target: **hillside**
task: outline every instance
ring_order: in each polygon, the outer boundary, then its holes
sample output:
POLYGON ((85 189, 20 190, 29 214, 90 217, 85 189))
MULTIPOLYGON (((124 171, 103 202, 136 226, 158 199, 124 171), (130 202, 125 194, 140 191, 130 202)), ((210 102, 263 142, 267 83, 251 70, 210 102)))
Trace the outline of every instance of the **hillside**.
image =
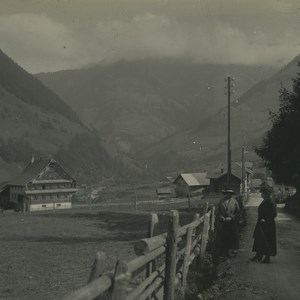
POLYGON ((37 78, 54 91, 77 112, 85 125, 98 129, 108 146, 113 145, 118 147, 119 152, 133 154, 146 148, 151 144, 159 142, 168 136, 194 126, 201 120, 216 113, 227 102, 224 97, 225 85, 224 78, 230 73, 235 75, 237 90, 235 97, 239 97, 259 80, 267 77, 274 73, 274 69, 258 66, 196 64, 190 61, 175 59, 146 59, 133 61, 121 61, 108 65, 101 63, 77 70, 38 74, 37 78))
MULTIPOLYGON (((153 145, 139 154, 151 166, 171 171, 176 167, 178 169, 208 169, 220 163, 226 164, 227 146, 227 106, 219 110, 215 115, 203 120, 191 129, 183 131, 153 145)), ((258 161, 258 158, 254 152, 254 146, 262 142, 262 138, 265 132, 270 128, 269 112, 278 110, 278 91, 283 86, 289 89, 291 86, 292 80, 299 71, 297 63, 300 59, 300 55, 294 59, 286 66, 270 78, 257 83, 236 101, 232 101, 231 112, 231 136, 232 160, 241 161, 241 147, 246 146, 247 152, 246 159, 251 160, 258 161)))
MULTIPOLYGON (((75 112, 56 95, 46 87, 37 79, 28 73, 10 59, 7 55, 0 51, 0 182, 8 180, 12 177, 21 172, 22 168, 30 160, 31 156, 53 156, 57 159, 78 179, 84 181, 90 177, 91 168, 95 180, 107 176, 120 174, 118 169, 112 169, 112 165, 121 164, 117 161, 114 161, 102 145, 98 133, 89 129, 82 124, 75 112)), ((135 173, 140 170, 135 166, 128 166, 127 172, 135 173)))

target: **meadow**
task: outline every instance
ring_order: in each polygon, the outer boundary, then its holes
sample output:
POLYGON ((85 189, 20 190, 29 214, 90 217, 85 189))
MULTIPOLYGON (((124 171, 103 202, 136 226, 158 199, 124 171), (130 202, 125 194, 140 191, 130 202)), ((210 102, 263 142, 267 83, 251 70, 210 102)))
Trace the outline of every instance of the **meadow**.
POLYGON ((195 212, 202 213, 206 200, 192 199, 192 208, 188 209, 187 202, 171 202, 167 205, 141 204, 138 212, 129 207, 121 211, 122 207, 114 206, 114 210, 104 211, 104 207, 80 208, 30 213, 12 212, 6 212, 0 216, 0 299, 60 299, 69 292, 82 286, 86 283, 97 251, 103 251, 107 254, 106 269, 110 270, 115 264, 117 259, 129 260, 135 256, 133 248, 135 243, 138 239, 146 237, 149 211, 157 210, 159 215, 159 224, 157 233, 161 233, 166 231, 168 220, 168 210, 172 208, 180 209, 180 221, 181 225, 191 222, 195 212))

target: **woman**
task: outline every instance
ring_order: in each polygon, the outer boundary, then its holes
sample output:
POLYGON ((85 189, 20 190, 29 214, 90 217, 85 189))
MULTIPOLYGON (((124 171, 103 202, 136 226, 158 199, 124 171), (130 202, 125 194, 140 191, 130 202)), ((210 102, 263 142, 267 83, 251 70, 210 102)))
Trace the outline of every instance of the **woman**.
POLYGON ((270 256, 276 256, 277 252, 276 241, 276 232, 275 219, 277 215, 276 207, 274 203, 271 198, 272 192, 272 188, 266 184, 262 184, 260 190, 263 199, 262 203, 258 206, 258 218, 254 232, 253 236, 254 240, 252 251, 256 253, 254 257, 249 260, 253 261, 257 261, 263 263, 270 263, 270 256))
POLYGON ((240 208, 238 203, 234 196, 235 192, 230 189, 226 189, 221 192, 225 195, 220 201, 218 207, 218 214, 217 237, 217 247, 219 255, 224 255, 230 257, 239 247, 239 224, 240 208))

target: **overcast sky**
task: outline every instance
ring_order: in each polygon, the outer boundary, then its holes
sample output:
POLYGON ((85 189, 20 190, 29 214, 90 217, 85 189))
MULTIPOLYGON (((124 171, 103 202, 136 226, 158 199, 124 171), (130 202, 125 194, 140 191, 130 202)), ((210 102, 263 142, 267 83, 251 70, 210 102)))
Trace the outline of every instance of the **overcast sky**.
POLYGON ((63 69, 78 68, 87 64, 101 61, 112 62, 121 59, 134 59, 148 57, 169 57, 188 58, 198 62, 255 64, 264 65, 282 66, 300 53, 300 0, 0 0, 0 48, 30 73, 54 71, 63 69))

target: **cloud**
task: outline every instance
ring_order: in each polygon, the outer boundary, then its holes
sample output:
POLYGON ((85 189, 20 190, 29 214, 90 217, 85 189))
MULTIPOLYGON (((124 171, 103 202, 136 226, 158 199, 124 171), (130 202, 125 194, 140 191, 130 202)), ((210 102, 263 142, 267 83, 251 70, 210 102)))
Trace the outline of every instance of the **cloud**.
POLYGON ((148 57, 189 57, 199 62, 252 64, 275 65, 282 65, 290 60, 300 52, 299 36, 293 31, 276 34, 275 38, 270 36, 262 30, 246 34, 240 29, 229 24, 216 20, 195 25, 179 23, 174 19, 169 18, 165 16, 158 16, 150 14, 145 14, 147 15, 134 17, 131 21, 125 22, 117 22, 115 21, 98 23, 96 30, 98 45, 105 45, 102 54, 108 60, 115 60, 123 58, 130 59, 148 57))
POLYGON ((300 42, 298 33, 290 29, 280 32, 266 28, 262 26, 257 26, 251 31, 246 31, 235 25, 214 18, 206 19, 196 23, 177 19, 162 15, 157 15, 149 13, 135 16, 126 20, 111 20, 99 22, 94 24, 90 23, 89 27, 72 29, 62 23, 55 21, 45 14, 16 14, 0 18, 0 48, 27 70, 31 72, 52 71, 80 67, 86 64, 101 61, 113 62, 122 59, 139 59, 149 57, 156 58, 173 57, 177 58, 187 57, 197 62, 216 63, 275 65, 280 66, 285 64, 300 53, 300 42))
POLYGON ((54 21, 45 14, 16 14, 0 18, 0 48, 27 70, 33 72, 45 70, 55 70, 63 68, 67 68, 75 62, 80 54, 78 51, 78 42, 75 37, 73 32, 63 24, 54 21))

